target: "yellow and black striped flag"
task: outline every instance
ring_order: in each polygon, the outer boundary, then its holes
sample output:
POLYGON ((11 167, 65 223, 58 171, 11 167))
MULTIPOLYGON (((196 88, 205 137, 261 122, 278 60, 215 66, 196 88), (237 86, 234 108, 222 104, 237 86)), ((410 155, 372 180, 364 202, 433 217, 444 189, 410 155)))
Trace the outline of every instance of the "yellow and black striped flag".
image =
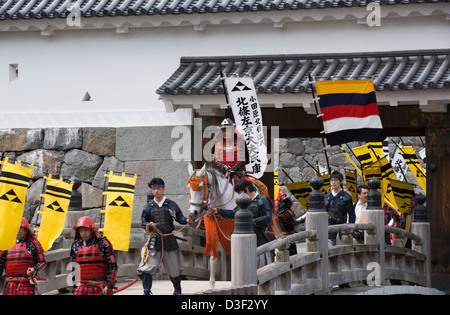
POLYGON ((279 184, 279 182, 278 171, 274 171, 274 200, 276 200, 278 198, 280 189, 279 184))
POLYGON ((375 163, 378 159, 376 155, 372 149, 367 144, 362 146, 354 148, 352 150, 356 158, 357 158, 361 165, 361 169, 365 169, 365 168, 373 163, 375 163))
POLYGON ((307 211, 309 207, 309 195, 311 191, 311 187, 307 181, 301 181, 303 182, 289 183, 285 184, 286 188, 290 191, 302 206, 303 206, 307 211))
POLYGON ((103 231, 103 235, 112 243, 114 250, 128 251, 129 245, 132 216, 132 212, 137 175, 128 178, 124 172, 121 176, 113 175, 112 170, 110 173, 105 175, 108 179, 108 186, 107 191, 103 194, 107 196, 106 201, 106 208, 100 212, 105 213, 104 228, 99 230, 103 231))
POLYGON ((46 186, 45 193, 40 196, 44 198, 44 205, 43 209, 37 212, 42 215, 40 222, 40 227, 35 229, 38 233, 38 239, 41 244, 44 251, 48 251, 52 246, 57 237, 59 237, 62 232, 63 231, 71 197, 73 182, 68 183, 61 178, 58 180, 52 178, 52 175, 44 177, 46 180, 46 186))
POLYGON ((412 146, 405 146, 401 147, 400 152, 402 155, 410 170, 416 179, 422 189, 425 193, 426 195, 426 172, 421 166, 416 155, 412 146))
POLYGON ((346 157, 348 161, 352 164, 356 172, 358 172, 358 173, 362 178, 363 176, 361 169, 359 168, 348 154, 345 149, 341 146, 340 147, 342 152, 346 157))
POLYGON ((395 173, 393 169, 386 156, 383 156, 374 163, 370 165, 364 169, 365 180, 366 184, 374 176, 381 181, 381 186, 378 191, 382 194, 382 201, 387 203, 393 210, 399 211, 399 208, 396 202, 389 179, 397 180, 395 173))
POLYGON ((390 179, 390 184, 392 188, 393 194, 395 198, 398 209, 401 214, 405 213, 406 211, 410 209, 410 203, 412 198, 415 194, 414 191, 414 187, 412 183, 409 183, 392 179, 390 179))
POLYGON ((322 187, 321 186, 321 191, 325 194, 326 194, 330 192, 330 177, 328 173, 329 172, 325 172, 319 175, 319 176, 323 179, 324 183, 322 187))
POLYGON ((376 159, 379 159, 385 156, 384 148, 383 146, 383 142, 367 142, 366 145, 367 148, 371 150, 371 152, 375 155, 376 159))
POLYGON ((26 167, 21 165, 21 161, 17 161, 17 164, 10 164, 7 157, 3 162, 0 162, 3 165, 0 177, 0 250, 6 250, 15 245, 18 231, 19 231, 24 209, 27 192, 32 172, 34 166, 26 167))

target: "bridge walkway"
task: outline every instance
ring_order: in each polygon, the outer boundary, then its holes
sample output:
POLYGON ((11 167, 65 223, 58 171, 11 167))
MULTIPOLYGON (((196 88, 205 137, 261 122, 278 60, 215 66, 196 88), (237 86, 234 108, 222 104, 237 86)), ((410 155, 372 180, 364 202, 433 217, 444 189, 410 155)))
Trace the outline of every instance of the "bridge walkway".
MULTIPOLYGON (((199 280, 181 280, 182 294, 192 294, 206 291, 210 289, 209 281, 199 280)), ((170 280, 154 280, 153 282, 152 291, 153 295, 173 295, 173 288, 172 284, 170 280)), ((142 283, 139 279, 138 281, 128 288, 116 294, 118 295, 143 295, 142 283)), ((216 281, 215 288, 220 289, 229 288, 231 285, 231 281, 216 281)), ((71 295, 71 293, 60 293, 55 290, 42 295, 71 295)), ((119 288, 123 287, 131 281, 131 279, 125 281, 119 282, 115 285, 119 288)))

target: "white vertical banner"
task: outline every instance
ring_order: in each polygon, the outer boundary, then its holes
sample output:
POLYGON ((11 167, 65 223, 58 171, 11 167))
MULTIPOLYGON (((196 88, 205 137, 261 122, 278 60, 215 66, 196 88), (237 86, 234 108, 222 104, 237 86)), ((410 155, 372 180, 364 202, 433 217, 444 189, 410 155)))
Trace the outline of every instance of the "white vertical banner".
POLYGON ((246 165, 246 169, 253 177, 258 178, 262 177, 268 163, 267 150, 264 134, 261 111, 253 81, 251 77, 228 77, 224 76, 225 85, 229 103, 231 105, 237 130, 244 136, 249 156, 249 164, 246 165))
POLYGON ((394 155, 391 161, 391 164, 394 170, 396 176, 399 181, 405 181, 404 175, 407 171, 408 170, 408 166, 402 155, 398 149, 396 149, 394 153, 394 155))

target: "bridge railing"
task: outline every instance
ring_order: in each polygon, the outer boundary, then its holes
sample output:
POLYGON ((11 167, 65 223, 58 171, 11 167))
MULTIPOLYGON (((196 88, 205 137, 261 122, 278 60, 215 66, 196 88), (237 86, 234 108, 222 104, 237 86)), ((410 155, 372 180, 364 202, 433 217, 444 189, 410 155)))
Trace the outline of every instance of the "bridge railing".
MULTIPOLYGON (((257 276, 258 294, 329 294, 334 287, 361 284, 372 286, 391 284, 411 284, 423 286, 430 286, 430 279, 429 224, 425 222, 412 222, 412 232, 385 226, 384 221, 384 211, 380 209, 381 200, 372 200, 372 205, 365 213, 366 224, 344 224, 328 226, 328 215, 325 211, 323 195, 318 193, 319 187, 315 187, 317 194, 310 195, 310 210, 307 214, 306 220, 307 224, 306 231, 280 238, 257 248, 257 256, 276 250, 276 258, 274 262, 256 270, 257 276), (287 249, 292 242, 303 242, 307 245, 306 252, 290 256, 287 249), (328 246, 328 233, 341 233, 341 244, 336 246, 328 246), (365 238, 362 244, 354 242, 352 234, 355 230, 364 231, 365 238), (394 246, 385 244, 385 233, 392 233, 397 237, 394 246), (404 248, 404 237, 412 239, 412 249, 404 248)), ((377 190, 374 186, 371 193, 377 190)))

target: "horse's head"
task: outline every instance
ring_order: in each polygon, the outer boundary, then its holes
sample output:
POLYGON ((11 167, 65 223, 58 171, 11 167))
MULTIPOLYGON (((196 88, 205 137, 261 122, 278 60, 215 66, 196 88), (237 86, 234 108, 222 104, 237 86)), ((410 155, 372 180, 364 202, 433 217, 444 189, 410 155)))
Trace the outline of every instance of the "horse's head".
POLYGON ((193 170, 192 164, 189 164, 189 180, 188 184, 190 196, 190 202, 189 213, 191 217, 195 217, 199 215, 202 211, 202 207, 206 204, 208 195, 207 184, 206 165, 204 165, 202 169, 198 170, 193 170))

